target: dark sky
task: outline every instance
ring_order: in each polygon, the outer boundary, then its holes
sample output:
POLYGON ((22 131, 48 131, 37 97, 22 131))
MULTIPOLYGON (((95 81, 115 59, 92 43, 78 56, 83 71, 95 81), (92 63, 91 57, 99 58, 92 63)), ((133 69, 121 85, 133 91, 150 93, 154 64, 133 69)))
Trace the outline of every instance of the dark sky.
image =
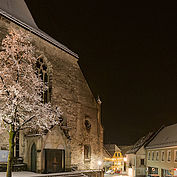
POLYGON ((106 143, 133 144, 136 140, 150 131, 157 130, 163 124, 167 125, 177 123, 177 34, 177 8, 176 4, 156 4, 143 6, 138 8, 135 4, 121 4, 120 0, 104 1, 91 0, 89 1, 78 0, 74 1, 46 0, 25 0, 39 28, 75 52, 79 54, 79 64, 95 97, 99 94, 102 100, 102 115, 106 143))

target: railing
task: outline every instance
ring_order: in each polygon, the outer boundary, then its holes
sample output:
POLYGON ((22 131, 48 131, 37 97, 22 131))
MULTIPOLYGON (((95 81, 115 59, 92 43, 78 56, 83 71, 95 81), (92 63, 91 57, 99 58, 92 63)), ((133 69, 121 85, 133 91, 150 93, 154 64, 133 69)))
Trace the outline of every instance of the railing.
POLYGON ((102 177, 103 176, 102 173, 103 173, 102 170, 92 170, 94 169, 82 170, 78 170, 78 166, 83 167, 83 169, 85 168, 85 165, 84 165, 80 163, 81 164, 75 165, 77 166, 72 167, 72 170, 76 172, 76 171, 79 172, 80 172, 85 175, 85 177, 87 176, 88 177, 90 176, 90 177, 94 177, 92 176, 98 177, 102 177), (91 176, 88 174, 92 173, 91 174, 91 176))

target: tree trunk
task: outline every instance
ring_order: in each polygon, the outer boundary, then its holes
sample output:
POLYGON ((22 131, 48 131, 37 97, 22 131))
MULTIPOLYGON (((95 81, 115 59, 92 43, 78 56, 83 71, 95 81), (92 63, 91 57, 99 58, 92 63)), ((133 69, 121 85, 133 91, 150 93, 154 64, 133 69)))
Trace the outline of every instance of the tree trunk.
POLYGON ((12 177, 12 167, 13 163, 14 151, 14 141, 15 135, 13 125, 11 125, 11 128, 9 134, 9 152, 7 166, 7 170, 6 177, 12 177))

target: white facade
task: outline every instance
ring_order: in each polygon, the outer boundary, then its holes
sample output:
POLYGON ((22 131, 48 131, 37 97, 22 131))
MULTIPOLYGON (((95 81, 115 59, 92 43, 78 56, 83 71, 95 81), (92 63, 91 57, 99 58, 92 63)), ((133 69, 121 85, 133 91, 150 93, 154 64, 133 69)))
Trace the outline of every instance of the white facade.
POLYGON ((127 160, 127 171, 130 177, 143 176, 147 175, 146 174, 146 152, 144 146, 140 148, 136 153, 126 154, 127 160))

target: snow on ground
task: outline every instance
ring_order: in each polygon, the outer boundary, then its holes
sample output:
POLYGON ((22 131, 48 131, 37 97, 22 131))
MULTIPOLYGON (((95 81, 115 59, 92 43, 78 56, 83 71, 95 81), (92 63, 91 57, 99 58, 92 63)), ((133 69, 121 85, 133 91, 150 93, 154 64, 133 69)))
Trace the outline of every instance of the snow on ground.
MULTIPOLYGON (((24 171, 22 172, 14 172, 12 173, 12 177, 33 177, 36 176, 34 177, 39 176, 39 177, 43 174, 39 174, 31 172, 24 171)), ((105 177, 130 177, 128 175, 124 175, 114 174, 104 174, 105 177)), ((6 177, 6 173, 4 172, 0 172, 0 177, 6 177)))
MULTIPOLYGON (((32 172, 28 172, 24 171, 25 172, 14 172, 12 173, 12 177, 30 177, 37 176, 37 174, 32 172)), ((0 177, 6 177, 6 172, 0 172, 0 177)))

